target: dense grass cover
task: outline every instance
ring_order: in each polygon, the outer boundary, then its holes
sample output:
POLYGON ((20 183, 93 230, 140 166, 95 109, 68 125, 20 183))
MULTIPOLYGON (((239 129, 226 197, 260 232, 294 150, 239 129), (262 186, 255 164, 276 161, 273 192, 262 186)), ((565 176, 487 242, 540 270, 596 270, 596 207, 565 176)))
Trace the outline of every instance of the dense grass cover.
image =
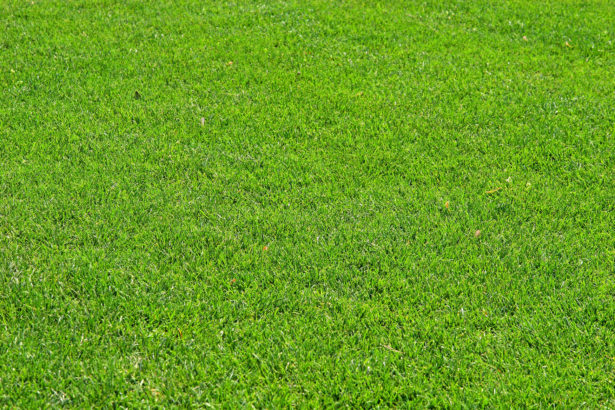
POLYGON ((605 1, 486 1, 482 0, 366 1, 222 1, 0 0, 0 405, 34 407, 46 405, 283 407, 291 405, 326 406, 615 406, 615 47, 615 3, 605 1))

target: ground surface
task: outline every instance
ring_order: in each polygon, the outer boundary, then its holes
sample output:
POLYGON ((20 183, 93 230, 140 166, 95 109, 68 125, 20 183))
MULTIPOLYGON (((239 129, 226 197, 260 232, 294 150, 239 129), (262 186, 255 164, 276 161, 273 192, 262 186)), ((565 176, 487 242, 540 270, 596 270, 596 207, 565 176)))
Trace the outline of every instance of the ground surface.
POLYGON ((415 406, 459 404, 501 406, 615 406, 615 108, 615 5, 609 1, 234 1, 0 1, 0 404, 12 406, 69 405, 191 405, 279 407, 286 405, 415 406))

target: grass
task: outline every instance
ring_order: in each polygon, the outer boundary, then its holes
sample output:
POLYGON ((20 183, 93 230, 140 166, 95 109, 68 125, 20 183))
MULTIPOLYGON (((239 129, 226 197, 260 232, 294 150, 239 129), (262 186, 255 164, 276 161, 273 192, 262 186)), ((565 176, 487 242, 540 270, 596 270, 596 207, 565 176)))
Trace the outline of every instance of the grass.
POLYGON ((70 406, 75 407, 207 406, 222 407, 615 407, 615 52, 615 7, 610 0, 521 1, 447 0, 401 1, 223 1, 0 0, 0 405, 10 407, 70 406))

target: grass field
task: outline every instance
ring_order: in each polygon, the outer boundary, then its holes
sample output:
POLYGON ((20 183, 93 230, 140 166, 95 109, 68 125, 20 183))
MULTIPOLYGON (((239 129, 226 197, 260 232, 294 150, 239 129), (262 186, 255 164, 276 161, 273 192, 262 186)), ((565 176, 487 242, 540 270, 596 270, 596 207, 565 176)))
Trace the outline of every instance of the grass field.
POLYGON ((11 407, 69 406, 360 407, 615 407, 615 3, 609 0, 509 1, 466 0, 222 1, 0 0, 0 405, 11 407))

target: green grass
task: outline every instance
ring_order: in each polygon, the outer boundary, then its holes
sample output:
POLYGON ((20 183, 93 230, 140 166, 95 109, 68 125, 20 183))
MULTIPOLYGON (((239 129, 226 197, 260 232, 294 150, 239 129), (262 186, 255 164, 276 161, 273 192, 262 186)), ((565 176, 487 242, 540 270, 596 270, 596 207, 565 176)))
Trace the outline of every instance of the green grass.
POLYGON ((359 407, 615 407, 615 5, 611 0, 537 1, 434 0, 414 1, 225 1, 0 0, 0 405, 10 407, 70 406, 359 407))

